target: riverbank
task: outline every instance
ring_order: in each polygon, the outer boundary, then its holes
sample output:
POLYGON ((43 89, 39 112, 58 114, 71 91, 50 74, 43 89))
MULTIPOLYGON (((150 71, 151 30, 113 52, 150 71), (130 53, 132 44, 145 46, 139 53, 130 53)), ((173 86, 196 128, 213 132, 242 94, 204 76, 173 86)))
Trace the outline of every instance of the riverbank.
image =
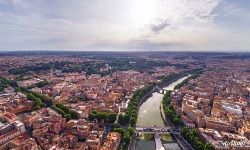
POLYGON ((174 73, 167 76, 163 77, 158 85, 161 89, 162 88, 169 85, 170 84, 188 75, 192 74, 196 74, 202 72, 203 69, 201 68, 197 68, 195 69, 183 71, 179 73, 174 73))
MULTIPOLYGON (((163 96, 164 95, 157 92, 153 92, 151 97, 148 97, 150 98, 144 100, 144 104, 143 102, 141 106, 140 105, 139 112, 136 126, 144 127, 146 128, 150 128, 154 126, 163 128, 167 126, 169 126, 167 119, 163 117, 165 116, 162 103, 163 96)), ((165 88, 168 88, 172 90, 174 89, 175 85, 179 84, 180 83, 188 77, 186 75, 185 77, 179 78, 174 80, 174 82, 169 83, 167 87, 163 87, 165 88)), ((140 140, 138 141, 140 149, 142 147, 141 143, 147 143, 144 141, 145 142, 141 142, 140 140)), ((148 142, 149 143, 153 141, 148 142)), ((175 143, 174 140, 173 143, 175 143)), ((137 143, 135 142, 134 142, 135 144, 137 143)), ((177 147, 176 147, 177 149, 179 148, 177 147)), ((176 145, 178 146, 177 143, 176 145)), ((133 145, 132 147, 134 147, 133 145)), ((144 149, 146 149, 145 147, 144 149)))
MULTIPOLYGON (((165 94, 164 93, 163 103, 164 111, 166 115, 165 117, 173 128, 177 127, 183 127, 183 124, 181 120, 179 115, 177 115, 175 111, 173 106, 171 104, 171 94, 170 96, 172 89, 171 91, 165 94)), ((174 90, 181 88, 183 85, 187 84, 189 80, 194 79, 199 76, 199 74, 203 71, 200 71, 196 72, 191 75, 190 75, 184 80, 178 84, 174 86, 174 90)), ((183 148, 187 147, 192 150, 194 150, 192 146, 182 137, 182 133, 180 136, 174 135, 174 137, 176 140, 179 146, 183 148)), ((179 130, 178 128, 176 129, 179 130)))
MULTIPOLYGON (((170 89, 173 90, 176 85, 181 83, 185 79, 187 75, 198 70, 202 70, 199 68, 197 69, 189 70, 176 74, 175 73, 165 77, 161 80, 161 82, 153 86, 151 86, 151 89, 139 96, 142 96, 138 99, 136 99, 136 102, 130 101, 134 107, 132 109, 136 108, 136 112, 135 109, 133 112, 137 113, 133 116, 136 118, 136 126, 141 125, 144 127, 149 127, 156 126, 157 123, 159 127, 163 127, 168 126, 168 122, 166 118, 165 119, 165 114, 163 106, 161 102, 162 102, 163 95, 158 93, 159 94, 153 94, 158 92, 155 92, 155 87, 159 87, 162 88, 166 86, 170 86, 171 85, 170 89), (144 120, 147 119, 149 120, 145 122, 140 124, 140 120, 144 120), (147 107, 148 101, 153 101, 156 103, 149 103, 147 107), (154 108, 154 111, 150 112, 147 111, 154 108), (158 97, 157 99, 151 98, 155 96, 158 97), (145 107, 145 111, 141 110, 141 109, 145 107), (157 116, 153 116, 154 112, 156 112, 155 115, 157 116), (151 106, 156 106, 157 109, 151 106), (174 84, 173 85, 174 82, 178 82, 174 84), (151 108, 147 110, 147 108, 151 108), (161 124, 159 120, 161 120, 161 124), (156 121, 158 120, 159 122, 156 121)), ((137 138, 132 138, 129 146, 129 150, 130 149, 136 148, 135 147, 136 142, 134 140, 137 138)), ((133 98, 134 100, 135 96, 134 94, 133 98)))
POLYGON ((151 97, 148 98, 140 107, 137 120, 136 126, 138 127, 149 128, 154 126, 155 127, 165 127, 165 124, 160 114, 161 114, 160 106, 163 95, 159 93, 155 92, 154 92, 151 97))
MULTIPOLYGON (((191 74, 196 74, 197 72, 201 72, 202 69, 200 68, 196 68, 198 69, 195 69, 184 71, 180 73, 174 73, 169 75, 162 78, 161 81, 154 86, 152 86, 151 90, 140 99, 139 105, 141 106, 142 103, 146 101, 149 96, 151 96, 154 91, 154 88, 157 86, 161 88, 163 88, 167 86, 168 86, 174 82, 175 82, 180 79, 191 74)), ((180 82, 179 84, 181 84, 180 82)))
POLYGON ((161 102, 160 109, 160 114, 162 118, 163 122, 164 120, 165 126, 169 126, 169 124, 166 118, 166 116, 163 108, 163 104, 161 102))
MULTIPOLYGON (((165 116, 164 107, 161 107, 162 101, 164 95, 159 93, 154 90, 158 85, 157 85, 151 89, 149 93, 147 93, 143 98, 145 99, 141 99, 141 105, 142 106, 138 107, 139 112, 137 120, 136 126, 143 127, 150 127, 154 126, 159 127, 163 127, 168 126, 168 124, 167 119, 163 116, 165 116), (149 97, 147 96, 151 95, 151 97, 149 97)), ((169 81, 168 86, 162 88, 170 90, 174 90, 174 87, 179 84, 183 81, 189 77, 189 75, 188 75, 181 78, 177 78, 173 79, 172 77, 170 78, 172 82, 169 81)))

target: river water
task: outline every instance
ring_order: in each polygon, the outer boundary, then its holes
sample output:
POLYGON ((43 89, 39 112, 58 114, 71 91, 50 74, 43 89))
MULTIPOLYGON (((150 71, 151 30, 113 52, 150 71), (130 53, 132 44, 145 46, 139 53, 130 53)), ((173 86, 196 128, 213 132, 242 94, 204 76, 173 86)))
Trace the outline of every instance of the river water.
MULTIPOLYGON (((156 92, 152 94, 152 96, 147 99, 140 107, 136 126, 141 127, 151 127, 155 126, 159 127, 163 127, 167 126, 165 125, 160 112, 161 112, 160 108, 163 96, 164 95, 157 92, 156 92)), ((136 149, 139 150, 155 150, 154 141, 144 141, 138 140, 137 143, 136 149)), ((184 76, 186 77, 181 78, 167 86, 162 89, 169 90, 174 90, 174 88, 175 86, 183 81, 188 78, 188 76, 184 76)), ((170 143, 168 144, 171 144, 171 149, 173 149, 173 145, 177 146, 176 147, 176 149, 179 149, 178 145, 175 143, 176 144, 170 143)), ((167 145, 164 144, 165 149, 167 150, 168 145, 166 144, 167 145)))

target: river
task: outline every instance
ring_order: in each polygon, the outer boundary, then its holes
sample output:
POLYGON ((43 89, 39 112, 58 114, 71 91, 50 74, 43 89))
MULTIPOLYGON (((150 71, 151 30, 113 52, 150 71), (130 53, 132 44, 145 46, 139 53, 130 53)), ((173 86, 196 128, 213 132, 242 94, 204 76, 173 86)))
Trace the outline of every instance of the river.
MULTIPOLYGON (((164 122, 161 116, 161 110, 160 108, 163 96, 164 95, 157 92, 153 92, 151 97, 149 97, 140 107, 137 122, 136 126, 141 127, 153 127, 151 126, 164 127, 169 125, 164 124, 164 122)), ((138 140, 137 143, 136 149, 139 150, 155 150, 154 145, 155 144, 154 141, 150 140, 148 141, 144 141, 138 140)), ((183 81, 188 78, 188 76, 184 76, 186 77, 181 78, 174 82, 163 88, 165 90, 174 90, 174 88, 175 86, 183 81)), ((167 150, 168 144, 171 144, 171 146, 175 145, 175 149, 179 149, 178 145, 175 143, 168 143, 165 145, 164 143, 164 145, 165 149, 167 150)))

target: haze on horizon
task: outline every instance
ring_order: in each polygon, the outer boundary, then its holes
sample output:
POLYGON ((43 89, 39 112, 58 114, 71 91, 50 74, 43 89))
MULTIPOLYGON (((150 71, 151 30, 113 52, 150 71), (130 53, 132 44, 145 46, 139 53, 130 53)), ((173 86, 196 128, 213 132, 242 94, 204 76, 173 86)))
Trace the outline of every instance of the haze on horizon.
POLYGON ((250 0, 69 0, 0 0, 0 51, 17 50, 109 50, 113 51, 124 50, 171 51, 228 51, 239 52, 241 51, 250 52, 250 0))

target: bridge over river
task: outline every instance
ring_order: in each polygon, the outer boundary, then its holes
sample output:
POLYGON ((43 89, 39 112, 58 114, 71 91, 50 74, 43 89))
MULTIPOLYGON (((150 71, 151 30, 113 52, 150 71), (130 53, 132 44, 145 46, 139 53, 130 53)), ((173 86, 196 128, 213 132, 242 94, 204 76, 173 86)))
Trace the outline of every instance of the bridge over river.
MULTIPOLYGON (((143 101, 139 109, 139 112, 136 125, 136 135, 142 134, 145 133, 150 133, 154 135, 154 144, 155 142, 154 146, 151 140, 146 143, 147 141, 137 141, 135 136, 134 140, 130 146, 130 150, 134 149, 134 148, 138 150, 146 150, 144 149, 151 150, 163 150, 165 149, 163 145, 161 140, 160 135, 163 134, 169 133, 174 136, 177 142, 175 149, 189 149, 193 150, 190 148, 182 137, 179 130, 172 126, 167 122, 163 120, 162 116, 166 116, 160 114, 164 113, 161 107, 162 98, 164 93, 169 90, 173 91, 175 86, 183 81, 189 77, 187 76, 184 77, 179 79, 171 83, 167 86, 162 88, 162 87, 155 86, 150 97, 143 101), (139 144, 141 145, 136 145, 139 144), (139 147, 138 149, 136 148, 139 147)), ((175 143, 175 141, 172 142, 175 143)))
POLYGON ((186 142, 186 141, 182 136, 180 133, 179 129, 177 129, 170 127, 159 128, 159 127, 146 128, 140 127, 136 127, 136 132, 134 132, 138 135, 140 133, 147 133, 154 134, 155 145, 155 149, 158 150, 165 150, 165 149, 160 138, 160 134, 162 134, 171 133, 175 138, 178 144, 182 150, 194 150, 190 145, 190 144, 186 142))
POLYGON ((154 127, 150 128, 136 127, 136 128, 135 132, 138 133, 147 133, 158 134, 162 134, 167 133, 178 134, 179 136, 180 132, 178 129, 177 129, 169 127, 160 128, 154 127))

